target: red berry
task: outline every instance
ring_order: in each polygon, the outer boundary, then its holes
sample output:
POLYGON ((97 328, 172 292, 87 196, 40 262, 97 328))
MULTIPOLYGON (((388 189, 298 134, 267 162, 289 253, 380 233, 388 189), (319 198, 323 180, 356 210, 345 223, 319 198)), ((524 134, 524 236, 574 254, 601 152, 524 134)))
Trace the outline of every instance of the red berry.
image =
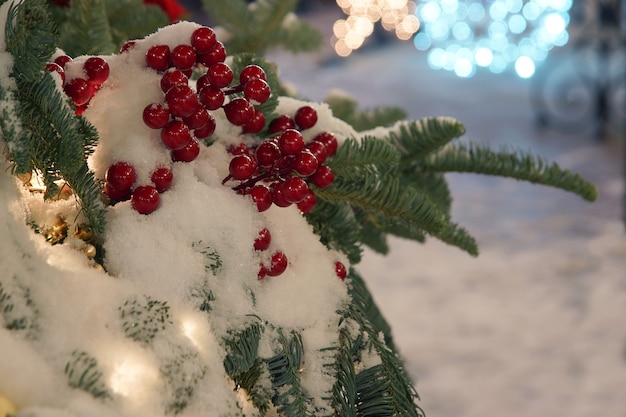
POLYGON ((200 27, 192 33, 190 42, 193 48, 195 48, 198 53, 205 53, 211 50, 216 42, 216 37, 215 33, 212 28, 206 27, 200 27))
POLYGON ((298 131, 294 129, 288 129, 281 133, 278 139, 280 148, 283 154, 288 155, 293 155, 299 153, 303 149, 304 145, 304 140, 302 134, 298 131))
POLYGON ((184 70, 190 69, 196 62, 196 51, 192 46, 184 44, 177 45, 171 52, 170 58, 174 66, 179 69, 184 70))
POLYGON ((323 164, 326 159, 327 159, 328 155, 326 146, 321 142, 317 141, 313 141, 306 144, 306 148, 317 158, 319 165, 323 164))
POLYGON ((176 150, 184 148, 193 138, 189 129, 182 121, 176 120, 172 120, 166 124, 164 128, 161 131, 161 140, 166 147, 171 150, 176 150))
POLYGON ((244 95, 247 99, 255 104, 261 104, 267 101, 271 94, 270 88, 269 84, 265 81, 261 79, 254 79, 247 82, 244 86, 244 95))
POLYGON ((93 91, 91 86, 85 79, 79 78, 75 78, 68 81, 64 86, 64 90, 67 95, 71 98, 75 106, 81 106, 85 104, 89 101, 92 96, 93 91))
POLYGON ((300 130, 304 130, 312 127, 316 124, 317 120, 317 111, 310 106, 301 106, 296 112, 294 116, 294 120, 296 124, 300 129, 300 130))
POLYGON ((110 71, 109 65, 103 58, 99 57, 89 57, 85 62, 83 66, 84 71, 87 76, 87 80, 91 83, 96 85, 100 85, 108 78, 110 71))
POLYGON ((281 115, 271 121, 268 127, 268 133, 272 134, 273 133, 278 133, 284 131, 288 129, 293 129, 296 127, 295 123, 291 117, 287 115, 281 115))
POLYGON ((309 177, 309 181, 316 186, 320 188, 325 188, 329 186, 333 183, 334 179, 334 173, 329 166, 320 166, 314 174, 309 177))
POLYGON ((346 279, 347 273, 346 269, 343 263, 339 262, 336 262, 335 266, 335 270, 337 275, 342 281, 346 279))
POLYGON ((319 163, 315 155, 308 149, 304 149, 299 153, 296 156, 292 164, 293 169, 300 175, 306 177, 310 176, 318 170, 319 163))
POLYGON ((146 53, 145 57, 147 66, 158 71, 164 71, 170 67, 170 50, 169 46, 165 45, 155 45, 150 47, 146 53))
POLYGON ((320 132, 313 140, 323 143, 326 147, 327 153, 327 157, 333 156, 336 152, 338 147, 338 143, 334 135, 328 132, 320 132))
POLYGON ((223 107, 226 116, 230 123, 237 126, 242 126, 248 123, 251 119, 254 114, 254 107, 244 98, 239 97, 232 100, 223 107))
POLYGON ((188 85, 188 77, 181 70, 174 68, 170 68, 164 72, 161 78, 160 83, 161 90, 166 94, 170 89, 176 85, 188 85))
POLYGON ((267 275, 272 276, 277 276, 283 273, 286 269, 288 265, 288 260, 285 254, 281 251, 277 251, 272 254, 270 267, 267 272, 267 275))
POLYGON ((256 185, 251 188, 249 193, 252 199, 255 203, 259 212, 267 211, 271 206, 273 202, 272 192, 264 185, 256 185))
POLYGON ((240 72, 239 79, 240 84, 245 85, 249 81, 253 79, 257 79, 266 80, 266 74, 262 67, 252 64, 247 66, 240 72))
POLYGON ((229 172, 232 177, 237 180, 245 180, 251 177, 255 170, 257 165, 256 160, 252 157, 246 154, 242 154, 240 155, 236 155, 231 161, 229 165, 229 172))
POLYGON ((216 127, 216 123, 214 118, 209 112, 209 119, 206 124, 200 127, 193 130, 194 136, 199 139, 204 139, 210 137, 214 132, 216 127))
POLYGON ((232 70, 226 63, 220 62, 210 66, 207 71, 206 75, 208 79, 210 85, 216 88, 222 88, 226 87, 231 84, 234 76, 232 70))
POLYGON ((261 280, 265 278, 268 274, 268 268, 261 264, 258 273, 258 280, 261 280))
POLYGON ((249 155, 250 154, 250 150, 248 146, 244 143, 240 143, 236 145, 230 145, 227 150, 229 154, 234 155, 240 155, 245 154, 249 155))
POLYGON ((271 234, 270 232, 267 228, 263 228, 263 229, 259 231, 258 237, 255 239, 254 244, 254 249, 258 251, 263 251, 268 249, 270 245, 271 241, 271 234))
POLYGON ((58 64, 53 62, 48 62, 45 66, 46 70, 47 70, 52 73, 56 72, 57 73, 58 73, 61 78, 61 82, 64 83, 65 81, 65 72, 63 68, 58 64))
POLYGON ((168 90, 165 96, 165 100, 167 104, 171 114, 177 117, 187 117, 194 113, 199 108, 200 104, 197 94, 187 85, 180 85, 175 85, 168 90))
POLYGON ((197 62, 209 67, 214 64, 220 62, 224 62, 226 58, 226 51, 224 45, 220 41, 216 41, 212 48, 206 52, 197 54, 197 62))
POLYGON ((120 54, 123 53, 127 52, 131 49, 136 45, 136 41, 130 40, 128 41, 126 41, 121 47, 119 52, 120 54))
POLYGON ((137 187, 132 193, 131 198, 131 205, 133 209, 142 214, 150 214, 158 208, 160 204, 160 197, 157 189, 149 185, 137 187))
POLYGON ((210 80, 209 76, 205 73, 198 78, 196 82, 196 89, 199 93, 203 88, 210 86, 210 80))
POLYGON ((104 185, 104 191, 108 197, 112 200, 119 201, 125 201, 131 198, 131 191, 130 189, 122 191, 117 190, 109 185, 110 184, 106 183, 104 185))
POLYGON ((317 200, 316 196, 313 191, 309 189, 303 200, 296 204, 301 213, 305 214, 308 213, 313 210, 317 202, 317 200))
POLYGON ((309 190, 308 186, 304 180, 300 177, 289 177, 283 182, 282 187, 283 195, 287 201, 294 204, 298 203, 304 199, 309 190))
POLYGON ((271 184, 270 189, 272 195, 273 203, 280 207, 289 207, 292 203, 286 199, 283 190, 281 182, 276 182, 271 184))
POLYGON ((271 167, 277 160, 281 156, 281 152, 279 147, 274 141, 266 140, 261 143, 255 150, 255 155, 257 159, 259 166, 264 167, 271 167))
POLYGON ((215 88, 211 86, 206 86, 200 90, 199 97, 201 103, 205 106, 207 110, 215 110, 220 108, 223 104, 225 100, 225 96, 223 92, 219 89, 215 88))
POLYGON ((194 113, 188 116, 182 118, 182 121, 191 129, 196 129, 206 125, 206 124, 210 122, 211 117, 213 117, 203 106, 199 106, 194 113))
POLYGON ((244 125, 242 129, 243 133, 258 133, 264 128, 265 124, 265 118, 264 114, 260 111, 254 108, 254 113, 251 119, 244 125))
POLYGON ((105 182, 111 187, 121 192, 130 190, 136 179, 136 172, 133 166, 123 161, 122 162, 118 162, 110 166, 105 173, 105 182))
POLYGON ((200 152, 200 147, 198 142, 196 139, 192 138, 183 148, 171 151, 171 156, 173 161, 186 162, 190 162, 196 159, 200 152))
POLYGON ((151 175, 151 180, 154 184, 157 191, 161 193, 169 189, 173 181, 173 174, 171 170, 165 167, 159 167, 153 171, 151 175))
POLYGON ((58 64, 61 68, 65 68, 65 66, 67 63, 72 61, 72 59, 70 56, 66 55, 60 55, 54 59, 54 63, 58 64))
POLYGON ((157 103, 153 103, 146 106, 143 111, 143 120, 145 124, 149 127, 153 129, 158 129, 162 128, 167 124, 170 119, 170 114, 168 110, 164 105, 157 103))

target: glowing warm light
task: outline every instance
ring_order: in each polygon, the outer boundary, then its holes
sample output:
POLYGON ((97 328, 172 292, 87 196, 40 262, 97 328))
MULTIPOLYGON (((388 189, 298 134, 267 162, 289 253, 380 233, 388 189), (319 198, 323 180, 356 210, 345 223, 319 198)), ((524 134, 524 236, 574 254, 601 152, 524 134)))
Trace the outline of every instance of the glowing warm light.
POLYGON ((386 31, 393 31, 398 39, 408 40, 419 30, 420 21, 415 14, 415 2, 408 0, 337 0, 337 3, 348 16, 347 19, 341 19, 336 21, 333 26, 333 46, 338 55, 344 57, 362 46, 367 38, 373 33, 375 24, 379 23, 386 31))
POLYGON ((501 73, 513 67, 519 76, 525 78, 532 77, 538 64, 545 59, 552 48, 565 45, 569 39, 567 28, 569 21, 569 13, 573 0, 458 0, 421 0, 416 9, 416 15, 422 25, 414 40, 415 47, 422 51, 429 51, 428 58, 429 65, 433 68, 454 71, 458 76, 465 77, 472 76, 478 67, 487 69, 495 73, 501 73), (469 57, 464 51, 468 49, 472 52, 469 57), (431 53, 435 50, 445 51, 445 55, 438 52, 431 53))
POLYGON ((147 392, 152 389, 151 387, 156 383, 159 377, 158 371, 154 368, 142 357, 138 355, 133 355, 122 359, 116 366, 110 378, 110 388, 117 394, 128 397, 134 397, 139 399, 147 392))

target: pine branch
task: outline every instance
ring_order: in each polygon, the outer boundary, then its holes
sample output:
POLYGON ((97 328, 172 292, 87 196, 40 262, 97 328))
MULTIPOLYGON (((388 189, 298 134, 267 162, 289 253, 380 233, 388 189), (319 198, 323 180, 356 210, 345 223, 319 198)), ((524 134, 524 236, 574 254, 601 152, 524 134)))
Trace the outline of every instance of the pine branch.
POLYGON ((126 41, 130 39, 138 39, 155 32, 160 28, 169 24, 169 16, 158 6, 150 4, 146 4, 141 0, 106 0, 105 4, 111 33, 112 41, 117 50, 126 41))
POLYGON ((356 408, 357 398, 356 375, 355 370, 352 345, 349 332, 345 329, 341 329, 339 335, 340 344, 335 358, 335 362, 332 365, 336 380, 332 388, 333 404, 335 410, 337 414, 343 417, 357 417, 357 412, 356 408))
POLYGON ((445 213, 441 212, 426 196, 419 193, 413 188, 401 188, 399 178, 389 175, 383 176, 373 175, 363 176, 359 182, 348 181, 341 178, 336 178, 335 182, 328 188, 316 190, 316 194, 319 199, 332 203, 344 202, 386 219, 396 219, 419 227, 428 233, 436 235, 441 229, 445 228, 448 222, 445 213))
POLYGON ((319 236, 322 243, 331 248, 340 251, 346 255, 351 263, 358 263, 361 258, 361 249, 360 244, 362 237, 360 233, 361 227, 355 216, 354 211, 350 205, 344 202, 332 204, 319 199, 313 211, 307 214, 307 220, 312 226, 315 233, 319 236))
POLYGON ((279 340, 282 350, 272 357, 266 360, 274 392, 272 400, 277 409, 277 412, 283 415, 291 417, 309 417, 313 414, 308 411, 308 404, 310 400, 305 394, 302 389, 299 374, 304 353, 304 349, 300 335, 294 331, 288 339, 280 330, 279 333, 279 340))
POLYGON ((559 167, 558 163, 550 163, 543 158, 516 150, 494 151, 486 146, 469 143, 471 144, 455 144, 444 148, 434 154, 422 159, 416 167, 418 170, 429 172, 460 172, 502 176, 527 181, 531 183, 551 186, 575 193, 588 201, 594 201, 598 194, 595 186, 581 177, 580 175, 559 167))
POLYGON ((60 27, 58 43, 60 48, 67 54, 73 57, 81 55, 102 55, 117 52, 117 48, 114 42, 106 8, 107 0, 71 0, 70 5, 66 19, 60 27))
POLYGON ((396 149, 386 141, 370 136, 364 136, 361 141, 349 138, 338 149, 336 154, 328 161, 327 165, 332 168, 335 174, 347 180, 354 181, 360 181, 363 176, 368 175, 384 175, 396 167, 399 161, 399 155, 396 149))
POLYGON ((388 140, 397 147, 401 154, 401 166, 410 162, 416 158, 423 156, 441 147, 452 140, 461 136, 465 133, 465 128, 461 123, 454 119, 446 117, 436 117, 434 118, 424 118, 418 121, 398 123, 390 132, 388 136, 388 140))
POLYGON ((66 363, 65 370, 65 374, 68 380, 68 384, 73 388, 77 388, 89 393, 95 398, 106 399, 111 399, 112 397, 106 385, 102 380, 103 372, 99 369, 97 360, 86 352, 77 350, 72 353, 72 359, 66 363))
POLYGON ((328 95, 324 100, 329 106, 333 112, 333 116, 350 124, 355 130, 359 132, 377 128, 383 126, 388 126, 407 117, 406 111, 398 107, 384 107, 361 111, 359 110, 355 99, 346 95, 335 92, 328 95))
POLYGON ((244 0, 234 0, 226 2, 215 2, 208 0, 203 0, 203 5, 207 15, 219 25, 225 28, 232 37, 225 43, 229 53, 238 53, 247 52, 261 54, 275 46, 282 45, 292 52, 309 51, 316 49, 321 45, 321 36, 317 30, 296 18, 292 13, 297 4, 297 0, 270 0, 258 1, 249 5, 244 0))

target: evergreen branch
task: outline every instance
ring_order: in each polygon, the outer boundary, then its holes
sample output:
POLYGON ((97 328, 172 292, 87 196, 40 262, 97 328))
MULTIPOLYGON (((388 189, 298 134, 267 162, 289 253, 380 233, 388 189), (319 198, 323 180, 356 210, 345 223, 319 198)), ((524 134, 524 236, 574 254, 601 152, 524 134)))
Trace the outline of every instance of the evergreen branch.
POLYGON ((596 187, 579 175, 562 168, 556 163, 549 163, 543 158, 519 151, 513 150, 495 151, 483 145, 470 144, 457 144, 445 147, 438 152, 422 159, 416 167, 418 170, 429 172, 461 172, 501 176, 554 187, 577 194, 588 201, 594 201, 598 195, 596 187))
POLYGON ((333 406, 337 414, 343 417, 356 417, 357 389, 355 381, 356 377, 353 354, 353 347, 350 338, 349 332, 345 329, 340 329, 339 338, 340 343, 333 367, 335 372, 335 382, 332 389, 332 398, 333 406))
POLYGON ((416 121, 399 123, 389 132, 388 137, 389 141, 396 146, 401 153, 401 166, 415 159, 432 152, 454 139, 461 136, 465 133, 465 129, 463 125, 455 119, 446 117, 429 117, 416 121))
POLYGON ((68 380, 68 384, 73 388, 77 388, 89 393, 95 398, 109 399, 112 398, 111 394, 102 379, 103 373, 99 370, 97 360, 85 352, 76 350, 72 354, 72 360, 67 362, 65 368, 65 374, 68 380))
POLYGON ((386 175, 382 177, 375 175, 362 177, 360 182, 347 181, 338 177, 330 187, 323 189, 316 189, 316 194, 319 199, 332 203, 344 202, 387 219, 393 218, 419 227, 431 234, 435 235, 446 226, 448 221, 445 214, 438 209, 426 196, 409 187, 402 188, 398 178, 390 175, 386 175))
POLYGON ((257 359, 259 343, 263 328, 259 323, 254 323, 239 332, 234 334, 229 339, 223 339, 228 352, 224 360, 224 368, 228 375, 239 385, 236 379, 238 376, 250 370, 254 366, 257 359))
POLYGON ((400 416, 423 417, 423 411, 414 403, 419 397, 405 370, 402 362, 392 341, 389 327, 374 302, 370 293, 361 277, 351 268, 350 273, 351 282, 350 291, 353 302, 348 313, 350 317, 358 323, 360 328, 367 336, 371 344, 379 355, 381 363, 365 369, 357 374, 355 378, 357 394, 357 415, 371 417, 400 416))
POLYGON ((272 357, 266 360, 274 393, 272 400, 277 409, 280 414, 292 417, 309 417, 313 415, 308 410, 308 404, 310 400, 305 394, 301 386, 300 375, 300 370, 304 353, 304 349, 300 335, 294 331, 289 339, 279 330, 279 340, 282 350, 272 357))
POLYGON ((65 21, 59 29, 59 46, 67 54, 74 57, 81 55, 97 55, 110 54, 118 51, 113 41, 113 37, 105 5, 106 0, 72 0, 70 4, 70 9, 65 21))
POLYGON ((370 136, 365 136, 359 141, 349 138, 339 147, 336 153, 329 161, 327 165, 331 168, 337 176, 353 181, 360 181, 364 175, 383 175, 395 168, 399 161, 399 154, 395 148, 386 141, 370 136))
POLYGON ((363 111, 358 110, 356 99, 335 91, 327 96, 324 101, 328 104, 333 113, 333 116, 350 124, 355 130, 359 132, 377 128, 381 126, 388 126, 407 117, 406 111, 398 107, 384 107, 363 111))
POLYGON ((106 0, 105 6, 110 27, 113 44, 118 48, 127 40, 140 38, 155 32, 160 28, 169 24, 169 17, 159 6, 151 4, 146 4, 141 0, 106 0))
POLYGON ((282 45, 293 52, 314 50, 321 45, 321 36, 317 30, 311 26, 298 20, 294 15, 290 15, 297 4, 297 0, 267 0, 249 5, 243 0, 235 0, 227 2, 213 2, 209 0, 203 0, 203 6, 208 15, 219 25, 224 27, 232 37, 226 43, 227 50, 231 53, 238 53, 247 52, 261 54, 271 47, 282 45))
POLYGON ((351 263, 358 263, 361 258, 361 253, 360 242, 362 238, 360 231, 361 227, 355 216, 354 211, 348 203, 338 203, 334 204, 328 203, 322 200, 318 200, 317 204, 311 212, 307 214, 307 220, 312 226, 315 233, 319 236, 322 243, 331 248, 339 251, 345 254, 351 263))

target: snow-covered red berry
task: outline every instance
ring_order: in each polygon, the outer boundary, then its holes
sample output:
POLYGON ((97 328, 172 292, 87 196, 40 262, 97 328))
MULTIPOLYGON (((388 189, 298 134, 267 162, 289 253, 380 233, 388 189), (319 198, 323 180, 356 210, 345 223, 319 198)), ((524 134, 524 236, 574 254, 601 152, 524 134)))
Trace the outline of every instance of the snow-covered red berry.
POLYGON ((157 191, 161 193, 169 189, 173 181, 173 173, 169 168, 165 167, 158 167, 153 171, 151 175, 151 179, 157 191))
POLYGON ((100 85, 109 77, 110 69, 108 64, 103 58, 99 57, 90 57, 84 62, 83 68, 87 77, 87 81, 95 85, 100 85))
POLYGON ((160 206, 160 198, 159 193, 155 187, 148 185, 140 186, 133 190, 131 197, 131 205, 133 209, 142 214, 149 214, 155 211, 160 206))

